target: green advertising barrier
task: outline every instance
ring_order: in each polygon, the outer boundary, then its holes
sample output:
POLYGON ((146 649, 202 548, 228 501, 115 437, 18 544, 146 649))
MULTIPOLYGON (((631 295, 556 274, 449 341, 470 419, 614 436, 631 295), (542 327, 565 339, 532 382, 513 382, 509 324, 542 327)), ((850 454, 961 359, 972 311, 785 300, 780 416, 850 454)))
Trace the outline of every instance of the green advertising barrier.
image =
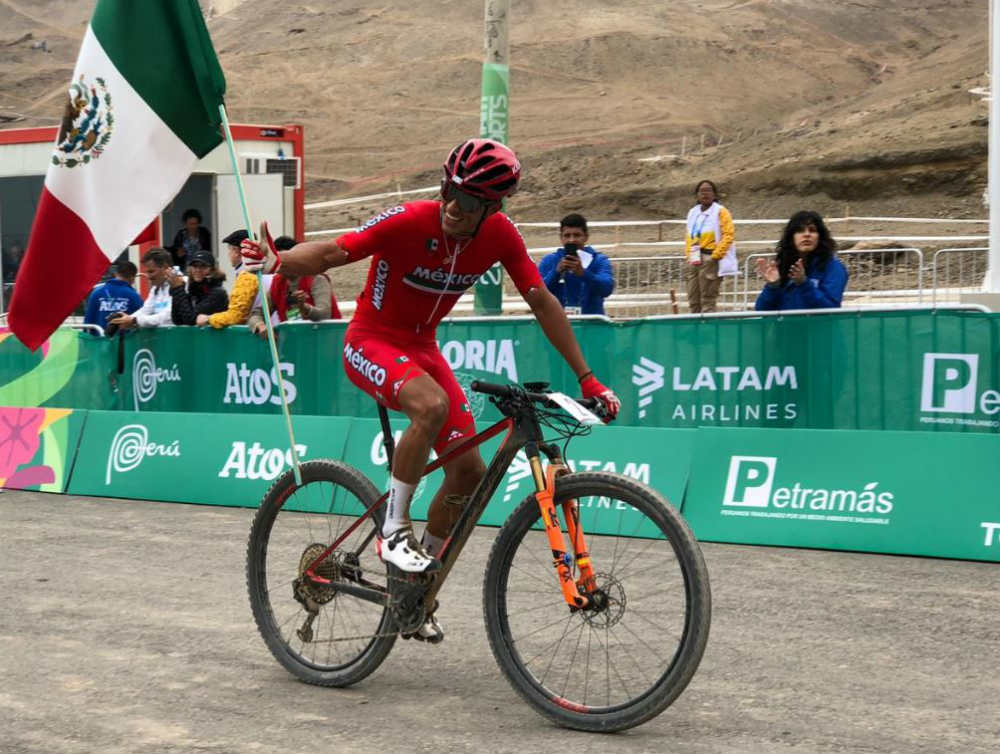
POLYGON ((7 328, 0 328, 0 406, 71 406, 75 408, 92 408, 109 409, 122 407, 116 371, 117 355, 117 342, 71 329, 59 329, 34 352, 25 348, 7 328))
MULTIPOLYGON (((598 318, 574 320, 573 327, 590 364, 602 382, 614 388, 623 402, 618 425, 678 428, 706 426, 817 429, 903 430, 997 434, 1000 430, 1000 315, 969 311, 906 310, 885 312, 842 312, 738 318, 665 318, 613 323, 598 318)), ((70 405, 75 408, 253 414, 281 412, 276 373, 265 343, 240 327, 219 331, 202 328, 164 328, 127 335, 123 374, 117 375, 117 344, 63 330, 53 337, 48 355, 30 354, 11 338, 0 341, 0 405, 70 405)), ((576 393, 576 381, 532 317, 448 319, 437 330, 442 353, 463 384, 479 379, 494 382, 547 381, 563 392, 576 393)), ((347 380, 341 363, 344 322, 282 324, 277 328, 281 370, 293 414, 376 417, 375 403, 347 380)), ((483 403, 482 420, 493 420, 497 413, 480 396, 468 395, 472 403, 483 403)))
POLYGON ((50 408, 0 407, 0 487, 6 488, 61 493, 66 491, 87 412, 70 409, 50 408))
MULTIPOLYGON (((256 507, 271 484, 291 463, 284 421, 279 416, 252 416, 210 415, 191 413, 147 413, 90 411, 69 488, 71 494, 246 507, 256 507)), ((297 449, 301 460, 342 457, 351 425, 350 418, 299 417, 295 425, 297 449)))
POLYGON ((889 553, 994 561, 1000 562, 1000 508, 996 497, 1000 482, 997 438, 985 436, 961 436, 930 433, 793 430, 788 431, 699 429, 695 439, 698 454, 693 466, 683 513, 699 539, 709 541, 889 553))

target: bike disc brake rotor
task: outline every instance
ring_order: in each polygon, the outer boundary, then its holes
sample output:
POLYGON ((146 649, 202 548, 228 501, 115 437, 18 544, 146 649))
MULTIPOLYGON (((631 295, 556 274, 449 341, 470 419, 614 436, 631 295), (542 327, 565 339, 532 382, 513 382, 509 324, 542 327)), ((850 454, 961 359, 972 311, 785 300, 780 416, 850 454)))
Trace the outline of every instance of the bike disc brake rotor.
MULTIPOLYGON (((305 574, 306 570, 329 546, 321 543, 314 543, 307 547, 300 558, 298 588, 303 595, 317 604, 326 604, 336 596, 336 589, 334 585, 319 584, 312 581, 305 574)), ((314 574, 335 583, 342 578, 342 573, 339 558, 340 552, 333 552, 313 569, 314 574)))
POLYGON ((597 586, 591 597, 597 605, 597 609, 583 611, 583 618, 591 625, 602 628, 609 628, 617 624, 623 616, 626 610, 627 599, 624 588, 620 581, 610 574, 598 572, 594 575, 597 586))

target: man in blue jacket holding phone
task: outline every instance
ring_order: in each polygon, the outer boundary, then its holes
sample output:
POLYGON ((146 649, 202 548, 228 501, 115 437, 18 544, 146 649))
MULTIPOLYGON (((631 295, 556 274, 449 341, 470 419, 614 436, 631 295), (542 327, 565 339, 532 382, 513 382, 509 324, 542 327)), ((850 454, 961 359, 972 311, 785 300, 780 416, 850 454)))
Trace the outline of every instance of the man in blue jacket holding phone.
POLYGON ((603 300, 613 292, 614 282, 612 267, 608 257, 586 244, 589 238, 586 219, 581 214, 573 213, 563 218, 560 223, 560 239, 563 247, 544 257, 539 265, 539 272, 549 291, 559 300, 567 314, 605 314, 603 300))

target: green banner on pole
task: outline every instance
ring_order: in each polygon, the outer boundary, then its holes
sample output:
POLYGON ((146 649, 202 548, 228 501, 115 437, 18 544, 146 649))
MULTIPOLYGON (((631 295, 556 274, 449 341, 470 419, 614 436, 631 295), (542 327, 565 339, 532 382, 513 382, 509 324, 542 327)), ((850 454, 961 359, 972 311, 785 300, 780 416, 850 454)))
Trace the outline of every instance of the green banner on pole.
MULTIPOLYGON (((509 67, 505 64, 484 62, 482 71, 481 116, 480 136, 507 144, 509 135, 509 67)), ((497 264, 484 274, 476 284, 474 292, 474 312, 479 315, 493 315, 502 313, 503 281, 503 271, 501 265, 497 264)))
POLYGON ((697 430, 698 460, 693 464, 684 513, 699 539, 710 541, 875 552, 1000 561, 1000 510, 995 499, 1000 479, 996 437, 913 432, 724 429, 706 428, 697 430))

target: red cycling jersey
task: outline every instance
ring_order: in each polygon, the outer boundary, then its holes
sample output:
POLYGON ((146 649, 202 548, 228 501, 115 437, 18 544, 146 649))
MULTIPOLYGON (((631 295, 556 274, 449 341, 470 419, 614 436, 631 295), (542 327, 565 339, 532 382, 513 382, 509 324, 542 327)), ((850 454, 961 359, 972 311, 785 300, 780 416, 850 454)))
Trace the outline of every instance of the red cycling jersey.
POLYGON ((505 214, 498 212, 488 217, 472 239, 457 240, 446 236, 442 230, 440 201, 415 201, 384 210, 355 231, 340 236, 336 242, 347 252, 350 262, 372 256, 367 282, 359 297, 352 323, 370 330, 388 330, 398 337, 410 334, 419 339, 433 339, 436 326, 452 309, 460 296, 497 262, 502 263, 523 296, 533 287, 541 288, 543 283, 537 268, 529 257, 522 237, 514 224, 505 214))

